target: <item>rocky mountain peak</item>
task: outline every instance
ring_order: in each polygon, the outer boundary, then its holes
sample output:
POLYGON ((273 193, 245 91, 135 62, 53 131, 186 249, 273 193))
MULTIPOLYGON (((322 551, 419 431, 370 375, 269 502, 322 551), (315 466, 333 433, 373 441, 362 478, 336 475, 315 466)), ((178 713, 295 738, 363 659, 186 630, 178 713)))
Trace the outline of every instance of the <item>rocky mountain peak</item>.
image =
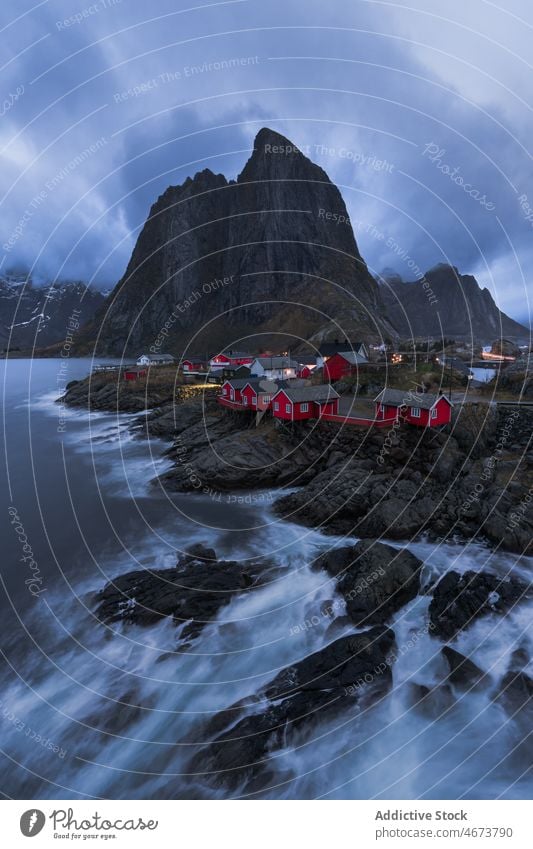
POLYGON ((169 316, 175 314, 165 344, 167 351, 181 352, 193 336, 205 328, 205 341, 195 338, 195 348, 239 343, 241 336, 271 333, 282 337, 277 341, 286 348, 288 335, 300 342, 334 320, 347 337, 391 333, 376 284, 359 253, 343 198, 326 173, 303 154, 290 140, 266 126, 256 135, 253 152, 235 182, 204 168, 179 186, 170 187, 155 203, 138 239, 125 275, 112 294, 110 307, 100 313, 101 326, 88 329, 102 340, 102 353, 132 353, 153 343, 169 316), (219 281, 212 290, 212 281, 219 281))

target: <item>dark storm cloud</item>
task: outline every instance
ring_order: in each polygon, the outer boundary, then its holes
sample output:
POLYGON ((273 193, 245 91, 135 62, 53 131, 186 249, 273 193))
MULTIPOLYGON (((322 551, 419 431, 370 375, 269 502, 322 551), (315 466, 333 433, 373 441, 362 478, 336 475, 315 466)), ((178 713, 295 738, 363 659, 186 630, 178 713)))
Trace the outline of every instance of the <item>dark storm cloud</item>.
MULTIPOLYGON (((3 4, 0 25, 9 56, 2 72, 3 100, 0 142, 3 154, 1 239, 5 267, 23 260, 47 275, 75 276, 110 284, 120 276, 151 204, 165 188, 206 167, 234 178, 245 162, 256 132, 264 123, 289 136, 341 186, 363 255, 375 273, 388 265, 410 280, 440 260, 454 263, 463 273, 475 273, 508 312, 524 320, 528 314, 527 289, 533 268, 532 231, 533 184, 528 146, 532 122, 525 79, 527 27, 479 2, 447 4, 447 22, 436 2, 422 3, 419 11, 387 3, 308 2, 280 2, 197 3, 158 2, 50 0, 24 15, 31 5, 3 4)), ((512 13, 533 20, 526 4, 513 3, 512 13)))

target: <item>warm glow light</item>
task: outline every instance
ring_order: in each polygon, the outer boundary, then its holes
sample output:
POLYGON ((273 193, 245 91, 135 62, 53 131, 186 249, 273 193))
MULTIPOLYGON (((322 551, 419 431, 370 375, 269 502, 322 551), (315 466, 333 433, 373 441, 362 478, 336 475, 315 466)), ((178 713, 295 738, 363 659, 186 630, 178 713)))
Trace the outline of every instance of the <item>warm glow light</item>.
POLYGON ((482 359, 490 360, 505 361, 515 361, 517 357, 510 356, 508 355, 494 354, 490 352, 482 352, 482 359))

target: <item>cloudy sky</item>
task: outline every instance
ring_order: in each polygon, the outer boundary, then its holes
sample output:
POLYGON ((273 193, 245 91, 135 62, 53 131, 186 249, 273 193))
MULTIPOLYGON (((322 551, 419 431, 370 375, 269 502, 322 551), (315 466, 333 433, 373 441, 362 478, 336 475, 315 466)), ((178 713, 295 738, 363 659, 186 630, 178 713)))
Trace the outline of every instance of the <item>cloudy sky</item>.
POLYGON ((362 253, 374 274, 388 266, 411 280, 437 262, 449 262, 490 288, 500 307, 520 321, 529 316, 528 289, 533 276, 532 68, 533 8, 528 0, 505 0, 505 10, 489 0, 404 0, 233 0, 213 3, 190 0, 40 0, 5 0, 0 7, 0 30, 3 48, 0 144, 3 160, 1 171, 0 259, 4 269, 27 262, 39 276, 80 278, 104 287, 120 278, 150 205, 169 186, 206 167, 235 178, 249 155, 256 131, 265 124, 288 136, 326 170, 343 192, 362 253))

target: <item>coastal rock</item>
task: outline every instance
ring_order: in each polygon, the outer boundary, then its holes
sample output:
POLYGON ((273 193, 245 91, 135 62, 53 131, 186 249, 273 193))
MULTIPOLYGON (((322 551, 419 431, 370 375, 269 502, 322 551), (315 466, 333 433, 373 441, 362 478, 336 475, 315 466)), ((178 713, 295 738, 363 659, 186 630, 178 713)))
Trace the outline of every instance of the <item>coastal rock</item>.
POLYGON ((410 686, 411 709, 428 719, 437 720, 453 707, 455 700, 451 687, 446 683, 431 687, 421 684, 412 683, 410 686))
POLYGON ((531 731, 531 722, 533 718, 533 679, 526 673, 525 669, 529 661, 529 657, 525 649, 519 648, 513 652, 508 670, 502 680, 494 699, 500 703, 507 713, 525 727, 528 735, 531 731))
POLYGON ((420 576, 423 564, 418 558, 406 549, 397 549, 374 540, 364 540, 353 546, 332 549, 319 557, 315 562, 316 567, 325 569, 329 574, 336 578, 337 588, 344 598, 348 615, 356 625, 382 623, 419 593, 420 585, 420 576))
POLYGON ((466 628, 478 618, 492 613, 503 614, 525 597, 526 586, 515 578, 501 579, 489 573, 468 571, 461 575, 456 571, 452 570, 445 575, 436 586, 429 608, 430 621, 433 627, 432 634, 451 640, 460 631, 466 628))
POLYGON ((196 773, 201 772, 209 783, 237 788, 245 787, 250 792, 250 784, 259 791, 267 783, 270 775, 267 764, 269 753, 285 745, 292 732, 325 717, 329 718, 345 707, 363 702, 368 705, 385 694, 392 684, 392 676, 387 657, 394 644, 394 634, 390 629, 374 628, 363 633, 343 637, 282 671, 264 689, 253 701, 247 700, 248 710, 264 705, 264 709, 240 718, 238 713, 231 709, 214 718, 215 727, 220 727, 221 722, 233 722, 232 727, 220 735, 196 754, 188 768, 196 773))
POLYGON ((446 680, 460 689, 468 690, 483 685, 485 677, 485 673, 471 660, 456 650, 449 646, 443 646, 442 653, 450 670, 446 680))
POLYGON ((182 639, 196 637, 207 623, 213 620, 221 608, 229 602, 234 594, 248 589, 259 581, 259 568, 249 564, 244 570, 242 563, 231 561, 214 561, 206 556, 207 549, 202 546, 202 555, 196 558, 192 553, 180 560, 175 568, 154 571, 140 570, 119 576, 105 586, 96 596, 98 604, 96 615, 103 622, 125 621, 145 626, 153 624, 166 617, 172 617, 176 625, 185 624, 181 634, 182 639))

